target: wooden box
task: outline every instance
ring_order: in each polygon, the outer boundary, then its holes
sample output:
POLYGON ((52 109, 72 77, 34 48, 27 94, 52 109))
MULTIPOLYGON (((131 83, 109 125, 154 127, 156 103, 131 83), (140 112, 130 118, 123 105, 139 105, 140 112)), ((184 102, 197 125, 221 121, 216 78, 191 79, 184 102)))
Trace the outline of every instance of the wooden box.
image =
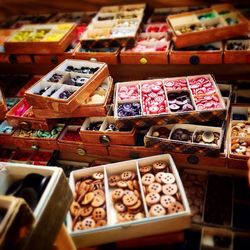
POLYGON ((77 109, 81 105, 83 101, 87 99, 103 81, 105 79, 109 76, 107 65, 104 63, 96 63, 87 61, 79 60, 66 60, 59 65, 40 80, 25 92, 25 95, 29 104, 33 106, 33 108, 48 109, 58 112, 71 112, 77 109), (76 81, 76 79, 80 79, 78 83, 72 81, 76 81), (68 84, 75 84, 73 86, 68 84), (54 77, 58 77, 55 79, 54 77))
POLYGON ((181 153, 186 154, 199 154, 203 156, 211 156, 215 157, 219 155, 221 147, 224 134, 224 130, 220 127, 214 127, 204 126, 189 124, 171 124, 173 125, 159 126, 152 126, 144 138, 145 143, 146 147, 158 147, 169 152, 181 153))
POLYGON ((80 135, 83 142, 92 143, 100 143, 106 145, 112 144, 123 145, 135 145, 136 141, 136 131, 135 127, 131 127, 119 129, 121 131, 116 130, 119 128, 115 128, 115 119, 112 117, 107 117, 109 116, 105 117, 92 117, 88 118, 84 121, 80 131, 80 135), (99 129, 100 130, 89 130, 88 127, 92 124, 90 123, 95 123, 100 121, 101 125, 99 129), (112 124, 114 128, 113 130, 108 127, 112 124))
POLYGON ((81 126, 76 126, 70 125, 66 127, 65 128, 61 134, 58 139, 58 147, 61 153, 70 153, 73 155, 81 156, 90 155, 99 155, 106 156, 108 155, 108 151, 106 146, 99 144, 95 144, 95 142, 91 143, 88 143, 82 142, 79 132, 80 132, 81 126), (75 136, 74 140, 71 136, 71 138, 65 137, 66 136, 68 131, 72 132, 76 135, 75 136))
POLYGON ((76 35, 75 30, 76 24, 72 23, 65 23, 61 24, 44 24, 24 25, 10 36, 4 44, 6 53, 21 54, 34 54, 38 52, 41 54, 56 53, 60 53, 64 51, 75 37, 76 35))
POLYGON ((57 140, 58 137, 63 128, 63 124, 57 124, 54 128, 49 131, 37 130, 30 130, 16 129, 12 136, 13 138, 13 145, 14 145, 21 148, 30 148, 37 149, 42 148, 40 149, 56 150, 58 149, 57 140))
POLYGON ((190 64, 194 65, 201 64, 221 64, 222 62, 223 49, 222 42, 214 42, 214 43, 203 45, 194 46, 181 49, 176 49, 174 45, 175 44, 172 44, 171 49, 169 53, 169 60, 170 64, 190 64))
POLYGON ((9 60, 9 54, 6 53, 4 47, 4 43, 9 36, 16 30, 13 29, 0 29, 0 62, 3 63, 7 63, 11 62, 9 60))
POLYGON ((129 45, 133 45, 135 41, 138 31, 142 21, 145 7, 145 4, 133 5, 108 6, 105 11, 105 7, 99 11, 88 26, 86 31, 83 34, 80 40, 81 40, 82 47, 117 47, 129 45))
POLYGON ((0 144, 9 145, 11 145, 13 141, 12 135, 15 129, 16 128, 14 128, 5 120, 0 123, 0 144))
POLYGON ((0 120, 4 119, 5 117, 5 115, 7 111, 6 101, 2 91, 0 87, 0 120))
POLYGON ((41 109, 33 108, 34 115, 39 118, 45 119, 46 118, 63 118, 82 117, 101 116, 105 116, 107 112, 107 105, 111 102, 111 98, 113 90, 113 81, 112 77, 109 76, 101 83, 93 93, 91 93, 90 97, 84 101, 82 103, 76 110, 70 113, 66 112, 59 112, 53 111, 49 109, 41 109), (97 96, 101 96, 103 98, 99 99, 101 98, 97 96), (96 102, 97 97, 99 100, 97 101, 96 102))
POLYGON ((225 104, 217 87, 214 80, 211 75, 198 75, 194 76, 182 77, 159 79, 142 81, 126 82, 116 84, 114 110, 114 116, 117 121, 117 125, 134 123, 137 126, 143 126, 152 124, 159 125, 177 123, 202 122, 213 121, 224 121, 226 114, 225 104), (170 97, 175 98, 181 95, 186 95, 186 105, 188 101, 190 105, 185 106, 184 111, 176 103, 172 103, 178 99, 169 100, 170 97))
POLYGON ((81 59, 93 61, 97 61, 104 62, 108 64, 118 64, 119 62, 119 57, 120 49, 119 47, 99 48, 90 48, 82 47, 80 43, 76 48, 74 52, 74 58, 77 59, 81 59))
POLYGON ((62 224, 67 211, 72 200, 72 193, 69 187, 65 176, 63 173, 62 169, 56 167, 36 166, 32 166, 23 164, 1 163, 0 180, 0 193, 4 194, 13 182, 22 179, 29 174, 34 173, 42 175, 46 178, 47 184, 40 198, 38 203, 33 212, 35 220, 30 234, 28 240, 25 245, 25 249, 34 249, 35 244, 37 250, 45 249, 51 247, 62 224), (48 226, 49 230, 44 229, 44 222, 48 226), (38 240, 40 244, 37 244, 38 240))
POLYGON ((32 212, 28 206, 22 198, 17 198, 10 196, 0 195, 0 208, 1 212, 0 235, 0 244, 2 250, 10 249, 21 249, 21 247, 28 235, 32 227, 34 220, 34 216, 33 218, 32 212), (23 234, 23 230, 25 233, 23 234))
POLYGON ((82 178, 86 178, 97 172, 102 172, 104 175, 104 192, 106 203, 107 224, 101 227, 73 230, 73 222, 70 212, 67 217, 67 222, 68 230, 77 247, 90 246, 117 241, 164 233, 168 233, 182 230, 189 227, 190 223, 190 210, 184 190, 176 168, 170 155, 160 155, 152 157, 110 164, 71 172, 69 182, 73 193, 76 193, 75 185, 77 181, 81 180, 82 178), (183 210, 173 214, 169 213, 158 217, 152 217, 146 204, 142 184, 141 175, 139 172, 140 167, 151 165, 158 161, 162 161, 166 163, 171 172, 175 177, 178 190, 183 206, 183 210), (116 213, 112 203, 111 195, 114 188, 108 186, 108 177, 120 174, 125 171, 133 171, 137 175, 139 186, 139 191, 141 195, 143 205, 142 210, 146 217, 136 220, 132 220, 123 222, 119 222, 116 217, 116 213))
POLYGON ((173 40, 175 44, 176 48, 181 48, 189 46, 207 43, 244 35, 247 35, 248 31, 248 20, 237 10, 233 6, 229 4, 219 4, 217 5, 213 5, 209 8, 173 15, 168 16, 167 20, 169 24, 173 30, 173 40))
POLYGON ((121 63, 124 64, 167 64, 168 62, 168 54, 170 43, 168 34, 165 32, 159 32, 154 33, 141 33, 138 37, 135 46, 131 48, 130 47, 122 49, 120 55, 121 63))
POLYGON ((230 40, 226 41, 224 52, 224 63, 227 64, 249 64, 250 62, 250 39, 245 39, 243 40, 230 40))
POLYGON ((228 134, 229 148, 228 146, 229 163, 229 167, 232 168, 240 168, 247 169, 247 162, 250 156, 250 109, 249 105, 247 106, 232 106, 230 123, 229 125, 228 134))
POLYGON ((48 130, 52 128, 55 125, 56 121, 52 120, 37 118, 34 114, 32 107, 28 104, 26 99, 24 98, 8 111, 6 115, 6 119, 11 126, 16 127, 20 127, 27 130, 32 129, 39 129, 48 130))

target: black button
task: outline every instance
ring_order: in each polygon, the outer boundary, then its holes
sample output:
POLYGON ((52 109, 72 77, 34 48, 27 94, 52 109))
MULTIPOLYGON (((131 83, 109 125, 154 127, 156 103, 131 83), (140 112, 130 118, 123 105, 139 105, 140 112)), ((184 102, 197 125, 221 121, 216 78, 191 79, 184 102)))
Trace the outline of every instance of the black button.
POLYGON ((199 163, 199 158, 198 157, 194 155, 191 155, 187 157, 188 164, 189 163, 195 165, 199 163))
POLYGON ((195 55, 194 55, 192 56, 191 56, 189 60, 190 64, 194 65, 198 65, 200 61, 199 57, 195 55))

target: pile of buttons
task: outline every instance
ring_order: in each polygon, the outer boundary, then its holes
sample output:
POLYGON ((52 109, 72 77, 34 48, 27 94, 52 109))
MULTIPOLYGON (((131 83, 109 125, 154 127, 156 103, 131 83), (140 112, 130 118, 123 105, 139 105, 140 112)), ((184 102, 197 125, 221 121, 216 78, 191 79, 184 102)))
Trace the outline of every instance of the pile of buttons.
POLYGON ((130 85, 126 86, 123 86, 119 87, 118 92, 118 96, 119 100, 124 100, 139 99, 139 86, 137 85, 130 85))
POLYGON ((164 83, 164 85, 167 91, 172 90, 177 90, 186 89, 188 88, 186 79, 185 78, 181 78, 179 79, 169 80, 165 80, 164 83))
POLYGON ((64 91, 59 94, 59 98, 62 99, 68 99, 75 91, 64 90, 64 91))
POLYGON ((169 92, 168 95, 169 109, 170 107, 171 112, 181 112, 190 111, 194 110, 193 104, 192 104, 189 92, 187 91, 182 91, 180 92, 169 92))
POLYGON ((53 82, 56 83, 60 81, 63 77, 63 75, 62 74, 54 73, 48 80, 49 82, 53 82))
POLYGON ((186 129, 178 128, 173 131, 171 135, 171 139, 175 140, 188 142, 192 142, 192 138, 193 132, 186 129))
POLYGON ((127 103, 119 104, 118 106, 118 110, 117 112, 119 117, 136 116, 141 115, 141 106, 139 102, 134 102, 132 103, 127 103))
POLYGON ((88 81, 89 78, 85 77, 77 76, 74 77, 70 79, 66 79, 68 80, 63 81, 63 84, 69 85, 76 86, 80 87, 81 86, 87 81, 88 81))
POLYGON ((79 68, 75 67, 71 65, 70 65, 66 67, 65 71, 69 72, 73 72, 85 74, 93 74, 100 69, 99 68, 99 67, 94 68, 82 66, 79 68))
POLYGON ((250 43, 246 43, 239 41, 237 42, 228 42, 227 46, 227 50, 250 50, 250 43))
POLYGON ((208 131, 204 131, 200 130, 202 131, 196 131, 194 135, 193 142, 197 143, 210 144, 218 145, 219 140, 220 138, 220 134, 218 132, 208 131))
POLYGON ((96 172, 89 176, 85 177, 77 181, 75 185, 75 191, 74 200, 70 207, 70 213, 72 217, 72 230, 76 231, 78 230, 82 230, 94 228, 107 225, 106 201, 105 197, 104 180, 104 174, 101 172, 96 172))
POLYGON ((100 122, 91 122, 87 128, 86 126, 86 130, 99 131, 103 122, 102 121, 100 122))
POLYGON ((205 77, 196 77, 198 78, 193 78, 189 79, 189 83, 191 91, 192 91, 193 95, 206 94, 210 94, 214 92, 215 90, 215 88, 213 84, 209 78, 205 77))
POLYGON ((162 81, 154 81, 156 82, 142 84, 141 89, 142 96, 142 100, 143 114, 157 114, 161 113, 168 112, 167 105, 167 103, 164 89, 162 81))
POLYGON ((152 134, 153 137, 156 137, 166 139, 169 137, 171 130, 165 127, 161 127, 156 129, 155 129, 152 134))

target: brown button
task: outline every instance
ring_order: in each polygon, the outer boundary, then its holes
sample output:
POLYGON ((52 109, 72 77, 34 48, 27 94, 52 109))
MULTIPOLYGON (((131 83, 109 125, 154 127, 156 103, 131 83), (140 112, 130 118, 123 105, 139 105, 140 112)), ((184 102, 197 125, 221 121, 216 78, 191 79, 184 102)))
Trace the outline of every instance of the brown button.
POLYGON ((183 205, 179 202, 176 201, 176 202, 170 204, 168 208, 168 212, 171 214, 173 213, 177 213, 183 211, 184 211, 184 209, 183 205))
POLYGON ((147 189, 148 189, 148 192, 153 192, 160 193, 162 188, 161 185, 161 184, 155 182, 151 184, 150 184, 147 189))
POLYGON ((125 194, 129 195, 133 195, 134 193, 134 192, 128 189, 125 189, 124 191, 124 195, 127 195, 125 194))
POLYGON ((114 206, 115 208, 118 212, 125 212, 127 208, 122 202, 117 202, 117 204, 116 202, 114 206))
POLYGON ((96 227, 101 227, 106 225, 107 223, 107 221, 105 220, 98 220, 96 223, 96 227))
POLYGON ((93 209, 93 207, 89 205, 87 206, 85 206, 80 209, 79 214, 80 215, 84 217, 88 216, 92 213, 93 209))
POLYGON ((160 200, 160 195, 159 193, 155 193, 151 192, 147 194, 146 197, 146 201, 149 206, 150 206, 159 202, 160 200))
POLYGON ((142 180, 143 185, 149 185, 153 183, 155 179, 154 175, 150 173, 146 173, 148 174, 143 175, 142 180))
POLYGON ((139 190, 140 188, 139 189, 139 184, 137 180, 133 180, 133 185, 134 189, 139 190))
POLYGON ((123 189, 119 189, 121 188, 113 190, 112 194, 112 198, 115 200, 118 200, 122 198, 124 194, 124 193, 123 189))
POLYGON ((100 208, 95 208, 93 211, 92 216, 95 221, 97 221, 105 218, 106 214, 105 210, 104 209, 99 207, 100 208))
POLYGON ((73 216, 77 216, 79 211, 81 207, 80 206, 77 202, 74 201, 74 203, 73 201, 70 207, 70 211, 73 216))
POLYGON ((133 174, 133 172, 131 171, 124 171, 121 175, 121 179, 124 181, 130 180, 132 178, 133 174))
POLYGON ((80 183, 76 191, 77 193, 81 195, 83 193, 84 193, 88 192, 90 187, 89 184, 88 184, 85 182, 80 182, 80 183))
POLYGON ((165 209, 162 205, 158 204, 153 205, 150 209, 150 212, 149 210, 150 215, 155 216, 159 216, 164 215, 166 214, 166 210, 165 209))
POLYGON ((94 198, 94 193, 92 192, 88 192, 90 193, 87 193, 84 197, 83 201, 81 203, 82 205, 86 205, 90 203, 90 201, 91 203, 94 198))
MULTIPOLYGON (((132 180, 128 180, 127 183, 128 188, 133 191, 134 189, 133 181, 132 180)), ((135 180, 134 179, 134 181, 135 181, 135 180)))
POLYGON ((102 189, 98 189, 93 191, 94 195, 95 196, 99 195, 105 197, 105 194, 103 190, 102 189))
POLYGON ((135 189, 134 192, 134 193, 139 199, 140 195, 139 191, 135 189))
POLYGON ((167 184, 171 184, 175 182, 175 178, 173 174, 169 173, 165 173, 162 177, 161 179, 162 183, 167 184))
POLYGON ((143 219, 145 216, 142 212, 138 212, 140 213, 135 214, 135 220, 143 219))
POLYGON ((152 166, 150 165, 146 165, 148 166, 141 166, 139 169, 142 174, 144 174, 150 172, 152 170, 152 166))
POLYGON ((166 184, 162 186, 162 192, 166 195, 174 195, 177 191, 177 185, 175 184, 166 184))
POLYGON ((132 206, 136 204, 135 203, 138 201, 138 197, 133 194, 129 195, 130 194, 127 194, 123 196, 122 200, 124 204, 124 205, 128 206, 132 206))
POLYGON ((125 181, 121 180, 117 182, 117 186, 120 188, 124 188, 128 187, 128 185, 127 181, 125 181))
POLYGON ((129 206, 128 209, 131 210, 135 210, 139 208, 140 208, 140 207, 142 204, 141 200, 139 198, 136 203, 132 206, 129 206))
POLYGON ((73 230, 77 231, 78 230, 83 230, 84 229, 84 225, 83 225, 82 221, 78 221, 78 223, 77 221, 73 229, 73 230))
POLYGON ((101 172, 97 172, 93 174, 92 177, 97 180, 102 180, 104 178, 104 174, 101 172))
POLYGON ((93 200, 91 204, 93 207, 99 207, 103 205, 105 201, 105 197, 98 195, 96 195, 93 200))
POLYGON ((176 203, 176 199, 172 196, 168 195, 162 195, 160 201, 162 206, 166 208, 168 208, 170 204, 174 203, 175 201, 176 203))
POLYGON ((167 166, 165 162, 163 161, 158 161, 154 163, 153 164, 153 168, 156 170, 164 170, 166 167, 167 166))
POLYGON ((119 222, 123 222, 126 221, 126 214, 128 213, 124 212, 126 213, 117 213, 117 218, 119 222))
POLYGON ((95 221, 93 219, 89 218, 86 218, 82 221, 83 229, 88 229, 95 228, 95 221))
POLYGON ((115 187, 116 186, 118 181, 120 180, 120 176, 116 175, 113 175, 109 177, 109 186, 111 187, 115 187))
POLYGON ((126 213, 125 218, 128 222, 129 221, 135 220, 135 215, 130 213, 126 213))

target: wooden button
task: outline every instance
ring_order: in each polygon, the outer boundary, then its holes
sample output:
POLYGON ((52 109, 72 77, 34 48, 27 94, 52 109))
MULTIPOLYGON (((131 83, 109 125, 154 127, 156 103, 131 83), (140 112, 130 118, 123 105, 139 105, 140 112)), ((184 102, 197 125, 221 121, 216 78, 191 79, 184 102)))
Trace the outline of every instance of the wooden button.
POLYGON ((109 177, 109 186, 111 187, 115 187, 116 186, 118 181, 120 180, 120 176, 116 175, 113 175, 109 177))
POLYGON ((94 193, 92 192, 88 192, 90 193, 87 193, 84 197, 83 201, 81 203, 82 205, 86 205, 90 203, 90 201, 91 203, 94 198, 94 193))
POLYGON ((101 172, 97 172, 93 174, 92 177, 97 180, 102 180, 104 178, 104 174, 101 172))
POLYGON ((124 204, 124 205, 128 206, 132 206, 138 201, 138 197, 133 194, 129 195, 130 194, 127 194, 123 196, 122 200, 124 204))
POLYGON ((143 175, 142 180, 143 185, 149 185, 153 183, 155 179, 154 175, 150 173, 146 173, 148 174, 143 175))
POLYGON ((177 185, 175 184, 166 184, 162 186, 162 192, 166 195, 174 195, 177 191, 177 185))
POLYGON ((127 181, 126 181, 121 180, 117 182, 117 186, 120 188, 126 188, 128 185, 127 181))
POLYGON ((183 211, 184 211, 184 209, 183 205, 179 202, 178 203, 177 201, 169 205, 168 210, 168 211, 171 215, 173 213, 177 213, 183 211))
POLYGON ((105 220, 98 220, 96 223, 96 227, 101 227, 106 225, 107 223, 107 221, 105 220))
POLYGON ((164 215, 166 214, 166 210, 165 209, 162 205, 158 204, 153 205, 150 209, 150 212, 149 210, 150 215, 155 216, 159 216, 164 215))
POLYGON ((103 190, 102 189, 98 189, 93 191, 94 195, 95 196, 99 195, 105 197, 105 194, 103 190))
POLYGON ((160 194, 158 193, 150 192, 152 193, 148 193, 146 196, 146 201, 149 206, 150 206, 159 202, 160 200, 160 194))
POLYGON ((160 193, 162 189, 161 184, 155 182, 151 184, 148 186, 148 192, 153 192, 160 193))
POLYGON ((146 165, 148 166, 141 166, 139 169, 142 174, 144 174, 150 172, 152 170, 152 166, 150 165, 146 165))
POLYGON ((92 213, 93 209, 93 207, 89 205, 87 206, 82 207, 79 211, 79 215, 83 216, 84 217, 88 216, 92 213))
POLYGON ((121 175, 121 179, 124 181, 130 180, 133 175, 133 172, 131 171, 124 171, 121 175))
POLYGON ((75 231, 79 230, 83 230, 84 228, 82 221, 78 221, 78 223, 77 221, 73 229, 73 230, 77 230, 75 231))
POLYGON ((77 202, 74 201, 74 203, 73 201, 70 207, 70 211, 73 216, 77 216, 79 211, 81 207, 80 206, 77 202))
POLYGON ((126 214, 128 213, 117 213, 117 218, 119 222, 123 222, 126 221, 126 214))
POLYGON ((112 194, 112 198, 115 200, 118 200, 122 198, 124 194, 124 193, 123 189, 119 189, 121 188, 113 190, 112 194))
POLYGON ((117 204, 116 202, 114 206, 115 208, 118 212, 124 212, 128 209, 127 208, 122 202, 117 202, 117 204))
POLYGON ((161 170, 165 169, 167 165, 166 164, 164 161, 158 161, 154 163, 153 164, 153 168, 156 170, 161 170))
POLYGON ((129 195, 133 195, 134 193, 134 192, 128 189, 125 189, 124 191, 124 195, 127 195, 125 194, 129 195))
POLYGON ((176 203, 176 199, 172 196, 168 195, 162 195, 160 201, 162 206, 166 208, 168 208, 170 204, 174 203, 175 201, 176 203))
POLYGON ((82 222, 83 229, 88 229, 95 228, 95 224, 96 225, 94 220, 90 218, 85 218, 82 222))
POLYGON ((95 208, 93 211, 92 216, 95 221, 97 221, 105 218, 106 214, 105 210, 104 209, 99 207, 100 208, 95 208))
POLYGON ((76 186, 76 192, 79 194, 85 193, 89 191, 90 185, 85 182, 80 182, 78 186, 76 186))
POLYGON ((167 184, 171 184, 175 182, 175 178, 173 174, 169 173, 164 173, 164 174, 161 179, 162 183, 167 184))
POLYGON ((141 200, 139 198, 136 203, 132 206, 129 206, 128 209, 131 210, 135 210, 139 208, 140 208, 140 207, 142 204, 141 200))
POLYGON ((91 204, 93 207, 99 207, 103 205, 105 201, 105 197, 98 195, 96 195, 93 200, 91 204))

